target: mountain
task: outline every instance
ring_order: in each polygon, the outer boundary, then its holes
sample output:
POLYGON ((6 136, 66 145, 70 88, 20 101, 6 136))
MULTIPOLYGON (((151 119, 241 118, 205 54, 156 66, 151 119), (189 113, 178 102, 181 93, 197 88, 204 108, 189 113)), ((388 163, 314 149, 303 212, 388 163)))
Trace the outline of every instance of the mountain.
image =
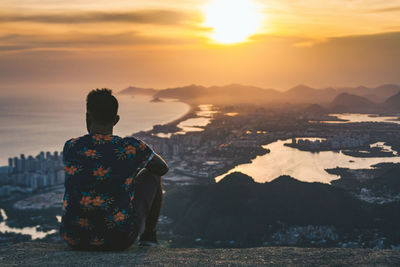
POLYGON ((282 176, 268 183, 257 183, 250 177, 241 173, 232 173, 222 179, 219 183, 177 190, 165 196, 164 213, 175 221, 174 233, 191 238, 200 238, 210 240, 237 240, 248 244, 260 242, 267 237, 269 227, 275 228, 282 224, 287 225, 328 225, 340 228, 347 228, 351 229, 369 226, 371 222, 369 211, 362 202, 341 189, 326 184, 302 182, 288 176, 282 176))
MULTIPOLYGON (((335 246, 344 240, 357 240, 370 247, 375 243, 372 233, 379 233, 384 236, 390 244, 400 244, 400 233, 397 229, 400 222, 400 201, 377 205, 368 203, 360 200, 350 193, 341 188, 327 184, 302 182, 289 176, 281 176, 270 182, 262 183, 257 183, 250 177, 244 174, 236 172, 225 176, 220 182, 206 185, 195 185, 175 188, 166 194, 163 209, 163 214, 172 219, 174 223, 171 229, 174 235, 190 242, 197 239, 208 244, 227 243, 233 239, 238 246, 255 246, 266 243, 275 244, 276 240, 283 238, 285 232, 289 234, 288 240, 277 244, 316 244, 316 239, 322 238, 325 245, 335 246), (297 239, 296 243, 290 243, 291 238, 297 239), (323 238, 329 232, 333 233, 323 238), (359 241, 360 235, 363 240, 359 241)), ((398 185, 398 170, 392 170, 381 177, 391 177, 387 182, 391 186, 398 185)), ((375 181, 377 187, 383 188, 379 181, 375 181)))
POLYGON ((389 168, 384 171, 376 177, 375 178, 370 180, 366 183, 366 187, 372 189, 372 191, 376 192, 377 191, 382 193, 386 195, 396 195, 400 194, 400 164, 395 164, 389 168))
POLYGON ((303 112, 310 114, 323 114, 328 113, 328 110, 325 108, 317 104, 312 104, 304 108, 303 112))
POLYGON ((338 93, 347 93, 362 96, 367 98, 373 102, 377 103, 382 102, 389 97, 399 92, 400 92, 400 86, 392 84, 385 84, 374 88, 370 88, 363 86, 353 87, 343 88, 339 88, 337 89, 338 93))
POLYGON ((390 97, 383 103, 384 107, 390 110, 395 111, 400 111, 400 92, 390 97))
POLYGON ((207 88, 203 86, 196 85, 192 84, 194 85, 182 86, 184 87, 168 88, 157 92, 154 97, 163 98, 174 98, 183 100, 194 99, 195 99, 203 95, 207 92, 207 88))
POLYGON ((222 86, 215 86, 207 87, 193 84, 187 86, 157 90, 150 88, 129 87, 121 91, 120 94, 145 95, 150 95, 160 99, 165 98, 170 98, 179 99, 186 102, 194 104, 202 104, 206 103, 211 104, 278 104, 278 105, 287 103, 298 104, 317 104, 326 106, 331 103, 330 107, 334 107, 337 112, 345 111, 346 112, 370 112, 375 111, 376 103, 380 103, 389 97, 400 92, 400 86, 388 84, 374 88, 370 88, 362 86, 357 87, 316 89, 305 85, 299 85, 283 92, 272 89, 268 89, 252 86, 233 84, 222 86))
POLYGON ((344 112, 373 112, 377 108, 376 104, 364 97, 347 93, 342 93, 335 97, 335 99, 331 102, 330 106, 333 112, 343 113, 344 112))
POLYGON ((137 95, 146 95, 151 96, 158 92, 157 91, 157 90, 150 88, 143 88, 135 87, 131 86, 118 92, 118 94, 122 94, 137 95))
POLYGON ((336 90, 332 88, 322 89, 316 89, 303 85, 299 85, 294 87, 283 93, 284 98, 289 99, 293 103, 302 103, 319 104, 323 104, 331 102, 338 94, 336 90))
POLYGON ((377 87, 375 90, 375 94, 380 96, 383 98, 382 101, 387 98, 396 94, 400 93, 400 86, 392 84, 387 84, 377 87))
POLYGON ((177 98, 190 103, 230 104, 250 104, 248 103, 260 104, 268 102, 273 102, 277 100, 281 93, 272 89, 263 89, 258 87, 235 84, 230 84, 232 85, 207 87, 195 85, 191 85, 183 87, 173 88, 169 88, 161 91, 156 94, 155 97, 164 98, 177 98))

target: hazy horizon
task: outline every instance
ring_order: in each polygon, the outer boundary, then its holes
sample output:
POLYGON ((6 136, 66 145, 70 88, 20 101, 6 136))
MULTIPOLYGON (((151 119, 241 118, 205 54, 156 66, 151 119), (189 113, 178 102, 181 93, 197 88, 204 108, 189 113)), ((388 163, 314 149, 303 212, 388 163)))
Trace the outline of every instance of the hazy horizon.
POLYGON ((233 84, 251 87, 255 87, 267 90, 271 89, 280 92, 285 92, 291 89, 299 86, 303 86, 319 90, 323 90, 333 88, 333 89, 354 88, 360 87, 375 88, 386 85, 391 85, 400 86, 400 83, 382 83, 371 86, 367 86, 363 84, 353 85, 340 85, 334 86, 316 87, 303 83, 296 84, 285 88, 278 88, 270 86, 260 86, 252 84, 231 83, 221 84, 211 84, 209 85, 190 83, 173 86, 158 87, 146 86, 140 86, 133 84, 117 87, 104 86, 100 85, 89 87, 91 86, 65 87, 55 87, 51 86, 48 88, 30 88, 25 92, 26 88, 10 87, 0 87, 0 96, 6 101, 13 101, 14 99, 20 101, 26 100, 27 102, 34 101, 44 101, 44 105, 47 101, 58 100, 72 101, 79 98, 85 100, 86 96, 92 89, 101 88, 107 88, 112 89, 113 93, 117 95, 126 88, 133 87, 148 89, 163 90, 170 88, 174 88, 185 87, 193 85, 207 87, 223 87, 233 85, 233 84), (54 89, 49 92, 48 89, 54 89), (64 92, 68 94, 59 94, 64 92), (71 92, 70 89, 76 90, 71 92), (6 89, 12 89, 10 91, 6 89))

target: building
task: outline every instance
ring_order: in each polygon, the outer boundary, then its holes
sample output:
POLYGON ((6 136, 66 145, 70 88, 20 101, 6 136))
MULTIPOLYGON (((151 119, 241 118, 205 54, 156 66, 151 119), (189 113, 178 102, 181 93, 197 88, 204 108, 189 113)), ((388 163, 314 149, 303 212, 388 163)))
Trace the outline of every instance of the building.
POLYGON ((63 170, 62 153, 54 152, 54 155, 47 151, 46 153, 42 151, 35 157, 30 155, 27 159, 23 153, 19 157, 9 158, 8 162, 9 164, 9 171, 8 176, 13 185, 32 188, 35 189, 63 183, 65 178, 65 175, 63 170))

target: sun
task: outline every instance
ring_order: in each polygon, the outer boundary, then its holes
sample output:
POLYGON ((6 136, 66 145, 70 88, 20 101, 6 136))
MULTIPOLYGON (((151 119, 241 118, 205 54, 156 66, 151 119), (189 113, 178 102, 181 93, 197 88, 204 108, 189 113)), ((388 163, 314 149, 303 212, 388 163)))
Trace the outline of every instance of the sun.
POLYGON ((205 26, 213 29, 211 37, 215 42, 223 44, 233 44, 245 41, 252 35, 258 31, 261 25, 262 16, 258 9, 256 4, 251 0, 211 0, 204 10, 205 18, 205 26))

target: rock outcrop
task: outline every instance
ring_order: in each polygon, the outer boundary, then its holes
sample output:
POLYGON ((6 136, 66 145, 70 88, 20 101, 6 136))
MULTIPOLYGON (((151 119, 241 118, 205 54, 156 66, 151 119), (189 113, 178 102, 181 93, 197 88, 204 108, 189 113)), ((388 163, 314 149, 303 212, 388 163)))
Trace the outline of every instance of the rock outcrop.
POLYGON ((277 247, 266 247, 239 249, 162 248, 145 248, 133 247, 123 252, 99 252, 73 251, 63 244, 29 242, 0 247, 0 266, 134 266, 251 266, 271 265, 280 266, 322 266, 400 266, 400 251, 390 250, 350 249, 328 248, 329 249, 311 248, 277 247))

